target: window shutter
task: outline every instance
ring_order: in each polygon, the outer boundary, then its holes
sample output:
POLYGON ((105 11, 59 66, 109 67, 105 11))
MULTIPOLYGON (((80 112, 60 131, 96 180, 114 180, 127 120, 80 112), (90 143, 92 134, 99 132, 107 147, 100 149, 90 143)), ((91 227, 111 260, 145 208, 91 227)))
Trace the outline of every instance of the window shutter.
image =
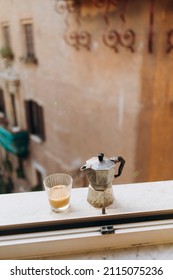
POLYGON ((44 114, 43 107, 38 105, 38 113, 39 127, 40 136, 42 140, 45 140, 45 133, 44 118, 44 114))
POLYGON ((0 89, 0 111, 4 113, 5 114, 6 113, 5 104, 3 91, 4 90, 0 89))
POLYGON ((32 133, 32 129, 31 116, 31 106, 30 101, 25 101, 25 105, 26 119, 28 129, 30 133, 32 133))
POLYGON ((40 136, 39 133, 39 125, 38 110, 38 105, 35 101, 31 101, 31 117, 30 117, 32 124, 32 134, 34 134, 40 136))

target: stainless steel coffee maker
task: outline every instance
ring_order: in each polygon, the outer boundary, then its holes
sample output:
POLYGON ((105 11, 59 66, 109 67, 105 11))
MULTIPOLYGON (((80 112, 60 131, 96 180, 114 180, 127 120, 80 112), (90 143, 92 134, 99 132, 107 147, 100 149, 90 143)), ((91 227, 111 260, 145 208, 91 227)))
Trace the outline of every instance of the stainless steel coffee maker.
POLYGON ((112 187, 112 183, 113 179, 119 177, 121 174, 124 167, 125 161, 121 156, 108 158, 105 158, 103 153, 98 153, 97 157, 93 157, 85 162, 87 163, 81 167, 80 170, 86 173, 87 176, 89 181, 89 185, 87 201, 93 206, 97 208, 102 208, 102 212, 104 215, 105 211, 105 207, 106 207, 112 204, 114 200, 114 196, 112 187), (118 172, 119 173, 115 174, 116 164, 119 163, 118 172))

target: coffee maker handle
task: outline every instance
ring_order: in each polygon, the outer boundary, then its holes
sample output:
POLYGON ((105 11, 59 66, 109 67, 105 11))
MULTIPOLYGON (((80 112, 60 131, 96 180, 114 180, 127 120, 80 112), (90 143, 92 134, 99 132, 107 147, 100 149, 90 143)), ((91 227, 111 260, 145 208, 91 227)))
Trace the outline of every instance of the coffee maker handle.
POLYGON ((114 162, 116 165, 116 163, 120 163, 118 170, 118 173, 114 175, 114 178, 116 178, 120 176, 124 167, 125 163, 125 160, 120 156, 116 157, 113 157, 109 159, 114 162))

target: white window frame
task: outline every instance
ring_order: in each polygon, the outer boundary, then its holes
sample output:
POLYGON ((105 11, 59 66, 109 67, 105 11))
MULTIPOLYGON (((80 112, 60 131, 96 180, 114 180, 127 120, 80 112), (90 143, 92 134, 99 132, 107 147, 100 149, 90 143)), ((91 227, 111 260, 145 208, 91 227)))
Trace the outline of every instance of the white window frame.
POLYGON ((4 209, 4 205, 9 205, 10 200, 14 202, 14 206, 13 211, 17 210, 14 216, 8 219, 4 218, 4 224, 0 221, 0 230, 4 229, 8 230, 11 226, 19 230, 19 234, 13 234, 0 236, 0 259, 18 259, 39 258, 46 256, 73 254, 84 252, 91 252, 121 248, 158 244, 173 243, 173 221, 172 217, 161 219, 162 214, 169 215, 173 213, 172 205, 171 192, 173 195, 173 181, 167 181, 163 182, 158 182, 135 184, 114 186, 114 190, 117 196, 117 200, 124 205, 121 209, 117 203, 117 208, 107 208, 107 215, 101 215, 101 210, 93 207, 88 204, 86 200, 88 188, 73 189, 72 210, 76 207, 77 210, 69 212, 68 214, 62 214, 50 213, 50 210, 45 192, 28 193, 7 195, 0 197, 1 212, 8 216, 8 209, 4 209), (102 226, 98 225, 64 229, 55 230, 53 227, 50 231, 44 230, 44 226, 58 225, 65 222, 67 224, 75 221, 80 222, 96 221, 100 219, 103 223, 103 227, 110 226, 108 220, 116 215, 116 218, 121 217, 125 218, 123 223, 110 223, 113 228, 113 232, 109 234, 103 234, 102 226), (130 201, 135 202, 137 197, 147 203, 151 197, 150 206, 141 203, 141 202, 134 204, 134 211, 127 211, 126 206, 130 201), (43 230, 31 232, 23 234, 22 231, 25 227, 35 226, 43 226, 43 230), (160 219, 149 221, 142 221, 142 217, 147 215, 155 218, 155 214, 160 215, 160 219), (126 218, 135 216, 139 218, 138 222, 126 222, 126 218), (23 214, 20 209, 14 209, 16 204, 16 206, 23 202, 23 214), (155 207, 152 199, 155 194, 155 207), (132 191, 132 195, 129 199, 129 191, 132 191), (32 208, 26 210, 27 204, 32 208), (137 190, 138 194, 134 197, 137 190), (80 202, 79 207, 76 203, 80 202), (161 193, 164 192, 164 197, 161 193), (32 200, 32 205, 29 204, 32 200))

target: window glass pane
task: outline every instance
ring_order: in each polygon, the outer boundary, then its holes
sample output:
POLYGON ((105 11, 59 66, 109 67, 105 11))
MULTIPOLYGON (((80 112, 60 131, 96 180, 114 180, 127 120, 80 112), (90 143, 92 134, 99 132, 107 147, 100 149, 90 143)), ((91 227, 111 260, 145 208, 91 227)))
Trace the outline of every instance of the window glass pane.
POLYGON ((24 27, 25 32, 26 46, 27 56, 33 56, 34 54, 34 49, 33 34, 33 29, 32 24, 25 24, 24 27))
MULTIPOLYGON (((78 186, 88 186, 87 176, 81 174, 80 167, 90 158, 97 155, 99 151, 104 152, 106 157, 121 156, 127 161, 121 176, 112 182, 116 184, 164 180, 173 180, 172 169, 172 163, 173 153, 173 84, 171 75, 173 68, 172 58, 173 54, 173 35, 172 24, 173 6, 171 0, 123 1, 94 1, 90 4, 86 1, 78 1, 83 3, 74 7, 67 1, 56 1, 56 11, 54 5, 43 0, 45 11, 41 12, 33 0, 31 7, 26 1, 26 9, 17 7, 17 0, 12 1, 16 4, 9 6, 10 0, 5 0, 3 9, 0 13, 10 24, 10 32, 14 39, 17 57, 14 63, 14 69, 18 72, 20 79, 19 93, 16 97, 24 100, 28 98, 39 100, 39 104, 44 104, 44 112, 38 104, 28 103, 29 113, 27 117, 28 126, 30 133, 43 138, 44 132, 43 119, 48 137, 48 149, 45 162, 46 168, 50 173, 57 168, 66 172, 72 172, 78 180, 78 186), (26 59, 19 61, 20 56, 29 56, 34 55, 34 46, 39 52, 40 62, 38 66, 32 65, 25 65, 26 59), (23 55, 20 45, 21 38, 26 42, 26 53, 23 55), (104 6, 105 2, 110 2, 110 11, 104 6), (36 47, 33 34, 36 36, 36 47), (20 22, 22 26, 20 34, 20 22), (58 3, 60 5, 58 14, 58 3)), ((9 43, 9 26, 4 26, 4 37, 9 43)), ((44 164, 41 144, 40 146, 40 163, 44 164)), ((6 95, 6 105, 10 103, 6 95)), ((31 147, 33 155, 36 147, 31 147)), ((3 110, 3 102, 1 102, 1 110, 3 110)), ((23 116, 21 112, 21 120, 23 116)))
POLYGON ((11 47, 10 38, 10 30, 9 26, 3 26, 3 30, 4 42, 5 46, 10 48, 11 47))

